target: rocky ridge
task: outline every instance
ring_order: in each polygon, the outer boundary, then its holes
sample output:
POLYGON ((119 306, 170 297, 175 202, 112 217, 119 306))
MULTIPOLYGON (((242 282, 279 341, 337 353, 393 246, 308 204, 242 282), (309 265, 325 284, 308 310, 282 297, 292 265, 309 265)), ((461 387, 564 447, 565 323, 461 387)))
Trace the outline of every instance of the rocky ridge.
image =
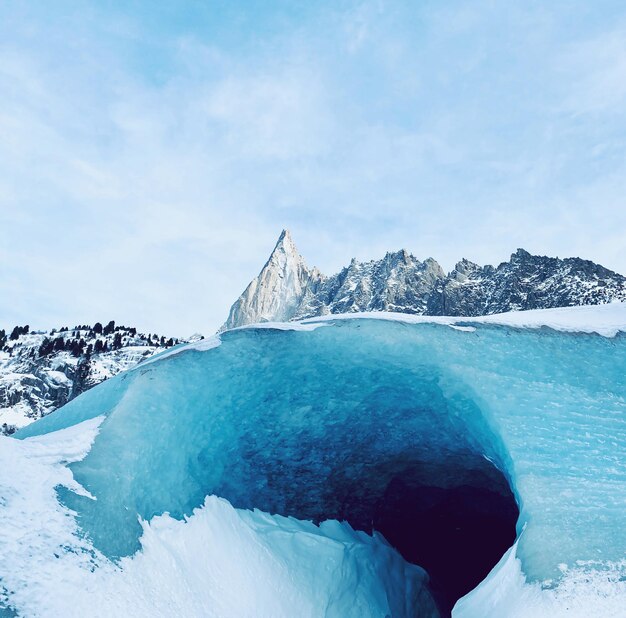
POLYGON ((259 322, 295 320, 330 314, 370 311, 390 311, 422 315, 479 316, 510 311, 608 303, 615 300, 626 301, 626 277, 587 260, 576 258, 560 258, 533 255, 519 248, 509 260, 496 267, 490 265, 482 266, 463 258, 447 275, 433 257, 421 261, 405 250, 389 253, 379 260, 360 262, 354 259, 337 274, 327 277, 314 268, 309 268, 298 251, 289 232, 284 229, 271 255, 261 271, 232 306, 222 330, 259 322))

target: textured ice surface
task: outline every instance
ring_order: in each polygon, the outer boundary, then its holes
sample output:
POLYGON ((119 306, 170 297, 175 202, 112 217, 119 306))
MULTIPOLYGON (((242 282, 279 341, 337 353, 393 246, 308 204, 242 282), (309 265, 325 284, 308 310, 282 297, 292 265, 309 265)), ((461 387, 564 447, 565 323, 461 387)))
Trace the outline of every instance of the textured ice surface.
MULTIPOLYGON (((193 513, 210 493, 225 497, 236 506, 313 519, 329 512, 368 516, 368 501, 384 498, 388 484, 409 469, 429 478, 430 485, 445 489, 458 485, 460 470, 468 470, 467 483, 491 474, 489 459, 508 477, 521 509, 515 554, 457 609, 460 616, 523 615, 523 610, 492 603, 511 594, 532 594, 539 599, 527 615, 558 615, 583 606, 585 613, 603 606, 602 616, 624 603, 624 557, 626 553, 626 338, 620 334, 611 339, 592 334, 566 334, 547 329, 525 330, 474 323, 475 331, 459 330, 436 324, 408 324, 378 320, 347 320, 304 331, 245 329, 224 333, 221 345, 207 351, 187 350, 157 360, 93 389, 55 413, 20 432, 20 437, 50 432, 102 414, 106 417, 88 455, 70 466, 77 481, 98 500, 62 491, 63 502, 78 512, 78 524, 97 549, 113 559, 137 551, 143 530, 136 516, 149 520, 167 511, 176 520, 193 513), (563 593, 571 584, 572 573, 589 606, 563 593), (358 493, 366 478, 367 496, 358 493), (610 583, 603 588, 595 584, 599 578, 610 583), (484 595, 491 582, 497 589, 484 595)), ((306 555, 307 543, 291 546, 292 555, 306 555)))

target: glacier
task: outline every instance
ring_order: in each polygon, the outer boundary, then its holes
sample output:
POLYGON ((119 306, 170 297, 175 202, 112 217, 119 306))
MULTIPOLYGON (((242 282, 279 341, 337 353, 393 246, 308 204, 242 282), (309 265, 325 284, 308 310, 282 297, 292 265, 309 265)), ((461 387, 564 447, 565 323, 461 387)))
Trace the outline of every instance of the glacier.
POLYGON ((0 601, 6 611, 28 616, 439 616, 621 616, 626 596, 626 304, 528 312, 478 319, 427 318, 392 314, 333 316, 304 323, 268 324, 229 330, 214 338, 169 350, 81 395, 57 411, 0 441, 0 601))

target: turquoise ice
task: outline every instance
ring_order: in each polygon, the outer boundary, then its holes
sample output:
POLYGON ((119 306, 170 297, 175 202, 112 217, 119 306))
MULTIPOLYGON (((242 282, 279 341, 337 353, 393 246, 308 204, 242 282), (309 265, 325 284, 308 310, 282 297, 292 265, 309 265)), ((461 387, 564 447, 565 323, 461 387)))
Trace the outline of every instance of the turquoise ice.
MULTIPOLYGON (((513 513, 518 539, 517 553, 527 580, 555 586, 566 570, 585 563, 595 570, 624 559, 626 549, 626 338, 482 325, 464 331, 439 324, 409 324, 369 319, 328 322, 313 330, 243 329, 222 334, 221 345, 206 351, 184 349, 101 384, 53 414, 19 432, 20 438, 53 431, 102 414, 107 415, 89 455, 71 466, 75 477, 97 500, 62 491, 62 500, 76 510, 81 528, 99 550, 114 559, 136 552, 141 531, 137 516, 147 520, 166 511, 177 518, 188 515, 212 493, 228 499, 234 506, 316 520, 339 518, 365 530, 399 515, 390 507, 425 510, 420 491, 439 504, 449 494, 462 506, 485 499, 471 516, 505 527, 513 513)), ((446 588, 456 584, 432 580, 442 607, 447 608, 446 588)), ((429 536, 430 530, 403 524, 402 535, 429 536)))

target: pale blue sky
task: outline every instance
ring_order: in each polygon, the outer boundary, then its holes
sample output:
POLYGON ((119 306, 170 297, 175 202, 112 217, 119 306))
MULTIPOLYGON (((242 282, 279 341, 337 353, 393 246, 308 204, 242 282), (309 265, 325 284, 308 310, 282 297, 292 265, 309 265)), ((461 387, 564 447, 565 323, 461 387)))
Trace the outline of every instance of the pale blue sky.
POLYGON ((288 226, 307 261, 330 275, 355 256, 365 260, 404 247, 422 259, 432 255, 448 270, 462 257, 496 265, 518 247, 561 257, 579 255, 626 273, 626 6, 622 1, 278 2, 65 2, 0 3, 0 327, 26 322, 41 328, 110 319, 175 336, 215 330, 225 318, 230 304, 262 265, 282 228, 288 226))

